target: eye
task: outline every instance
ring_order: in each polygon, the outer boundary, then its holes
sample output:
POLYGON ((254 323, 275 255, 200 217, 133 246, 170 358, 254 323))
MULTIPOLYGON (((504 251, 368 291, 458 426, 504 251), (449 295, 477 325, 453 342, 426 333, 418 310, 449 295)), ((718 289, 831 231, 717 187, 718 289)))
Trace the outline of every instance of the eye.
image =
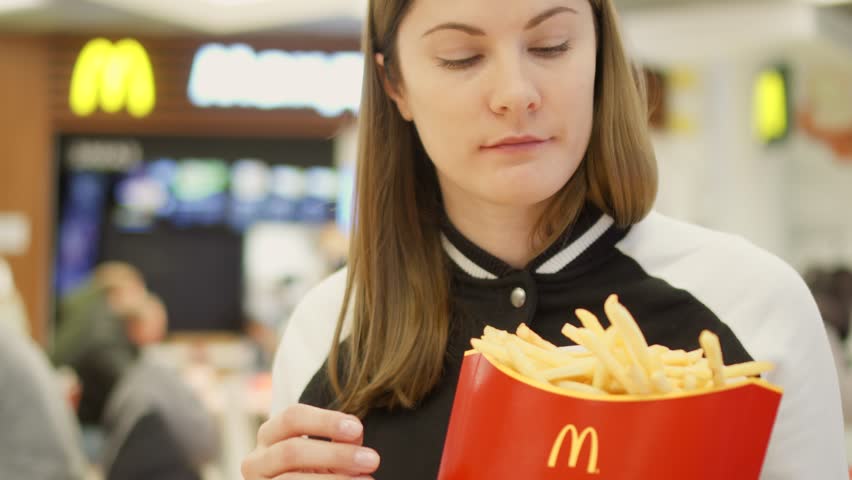
POLYGON ((538 55, 546 58, 559 56, 566 51, 570 49, 570 41, 567 41, 562 44, 550 47, 531 48, 530 51, 538 55))
POLYGON ((464 69, 470 67, 476 64, 482 57, 482 55, 476 55, 465 59, 455 60, 439 59, 439 65, 444 68, 451 69, 451 70, 464 69))
MULTIPOLYGON (((462 70, 473 66, 481 60, 483 56, 481 54, 463 59, 457 60, 439 59, 439 66, 452 70, 462 70)), ((556 57, 569 50, 571 46, 569 41, 555 46, 547 47, 531 48, 530 51, 541 57, 548 58, 556 57)))

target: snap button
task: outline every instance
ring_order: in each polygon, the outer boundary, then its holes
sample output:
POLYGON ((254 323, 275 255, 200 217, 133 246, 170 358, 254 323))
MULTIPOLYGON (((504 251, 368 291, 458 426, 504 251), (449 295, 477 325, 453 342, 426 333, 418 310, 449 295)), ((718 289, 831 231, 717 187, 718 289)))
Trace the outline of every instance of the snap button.
POLYGON ((526 291, 522 288, 519 287, 512 290, 510 297, 511 302, 514 307, 519 308, 523 307, 525 303, 526 299, 526 291))

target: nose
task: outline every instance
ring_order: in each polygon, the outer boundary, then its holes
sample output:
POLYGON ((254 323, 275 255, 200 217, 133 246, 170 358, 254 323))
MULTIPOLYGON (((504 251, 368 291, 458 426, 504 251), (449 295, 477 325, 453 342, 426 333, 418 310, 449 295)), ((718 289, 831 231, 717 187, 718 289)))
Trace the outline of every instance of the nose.
POLYGON ((525 64, 521 55, 505 55, 501 61, 497 62, 494 71, 494 87, 489 102, 490 109, 496 114, 504 116, 513 114, 515 115, 535 112, 541 107, 541 96, 529 69, 525 64))

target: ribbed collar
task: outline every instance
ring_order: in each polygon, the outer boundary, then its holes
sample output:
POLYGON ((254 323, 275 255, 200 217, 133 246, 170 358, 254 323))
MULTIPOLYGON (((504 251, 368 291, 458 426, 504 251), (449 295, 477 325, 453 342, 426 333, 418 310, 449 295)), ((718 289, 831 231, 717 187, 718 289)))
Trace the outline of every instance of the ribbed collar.
MULTIPOLYGON (((586 203, 577 220, 564 231, 550 247, 531 261, 523 270, 540 274, 554 274, 563 270, 609 231, 614 225, 614 220, 591 203, 586 203)), ((464 272, 474 278, 487 280, 500 278, 518 270, 484 250, 468 239, 445 217, 442 232, 443 247, 453 262, 464 272)))

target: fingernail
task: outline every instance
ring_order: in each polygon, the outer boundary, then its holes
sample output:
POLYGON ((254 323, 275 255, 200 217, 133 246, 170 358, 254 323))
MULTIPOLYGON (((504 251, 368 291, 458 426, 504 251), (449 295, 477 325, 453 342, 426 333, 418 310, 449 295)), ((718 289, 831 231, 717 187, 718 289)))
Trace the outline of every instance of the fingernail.
POLYGON ((379 465, 379 457, 377 453, 371 450, 367 449, 359 449, 355 455, 355 461, 358 466, 366 468, 373 468, 379 465))
POLYGON ((339 427, 342 434, 350 438, 356 438, 361 435, 362 431, 362 427, 361 423, 351 419, 347 419, 340 422, 340 427, 339 427))

